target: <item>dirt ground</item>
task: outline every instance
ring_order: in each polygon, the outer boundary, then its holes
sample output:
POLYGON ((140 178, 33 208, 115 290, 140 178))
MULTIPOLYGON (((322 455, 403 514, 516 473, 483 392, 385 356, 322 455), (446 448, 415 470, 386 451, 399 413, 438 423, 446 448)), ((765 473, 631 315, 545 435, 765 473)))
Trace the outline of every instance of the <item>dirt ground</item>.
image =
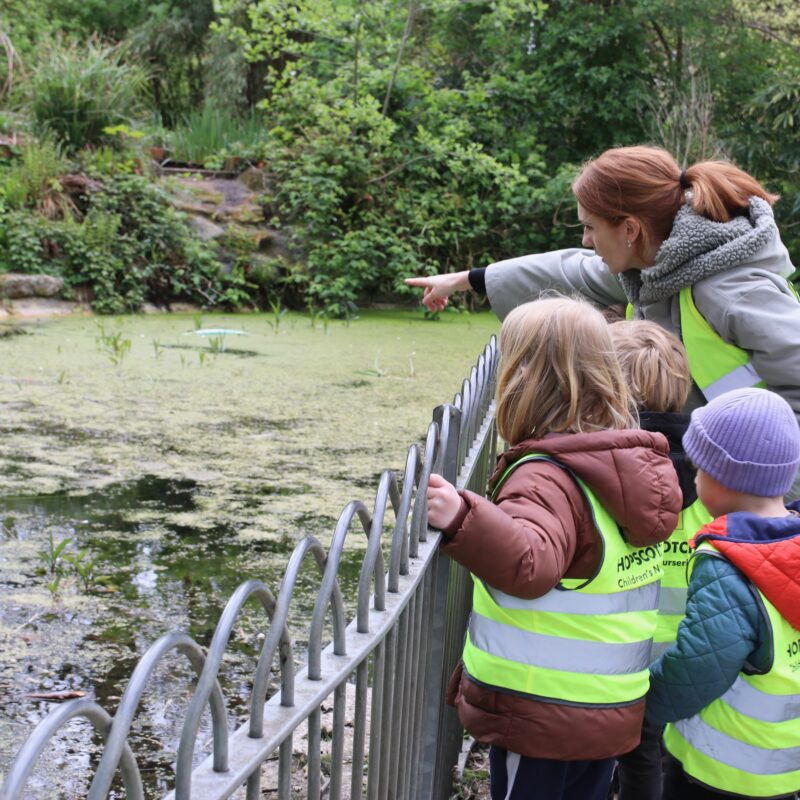
POLYGON ((475 743, 470 751, 463 768, 454 780, 454 790, 450 800, 490 800, 488 746, 475 743))

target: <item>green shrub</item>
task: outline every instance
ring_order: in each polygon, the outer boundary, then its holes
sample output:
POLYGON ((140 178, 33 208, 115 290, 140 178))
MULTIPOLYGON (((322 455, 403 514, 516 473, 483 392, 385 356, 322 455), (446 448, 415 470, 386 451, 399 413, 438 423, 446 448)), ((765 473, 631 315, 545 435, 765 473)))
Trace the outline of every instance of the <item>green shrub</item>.
POLYGON ((21 159, 13 164, 0 181, 0 186, 8 206, 13 209, 34 209, 45 216, 50 217, 64 216, 69 213, 70 203, 61 190, 59 179, 70 171, 70 164, 61 154, 58 148, 52 141, 46 139, 40 142, 33 141, 21 148, 21 159))
POLYGON ((193 112, 186 116, 168 137, 171 158, 176 161, 220 167, 225 156, 236 156, 253 157, 265 135, 265 128, 259 116, 254 114, 243 117, 237 117, 210 104, 205 104, 201 110, 193 112))
POLYGON ((539 176, 531 166, 524 176, 517 165, 504 164, 471 140, 472 128, 432 109, 427 120, 420 110, 413 125, 402 126, 382 114, 378 100, 367 96, 359 102, 336 97, 335 87, 297 81, 273 109, 284 125, 270 131, 274 141, 270 166, 276 190, 270 199, 273 210, 290 224, 293 248, 308 262, 310 277, 307 299, 335 313, 360 301, 406 294, 403 277, 480 265, 493 261, 499 239, 508 247, 522 246, 521 239, 531 237, 525 224, 533 201, 531 179, 539 176))
POLYGON ((129 124, 142 112, 148 77, 141 67, 125 62, 124 48, 102 45, 96 40, 78 43, 57 39, 42 48, 43 54, 33 71, 29 83, 29 110, 38 133, 51 135, 71 151, 90 145, 98 145, 110 139, 105 129, 122 124, 129 124))
POLYGON ((49 227, 48 220, 26 211, 8 211, 3 221, 3 231, 1 241, 0 261, 6 265, 8 271, 28 273, 43 273, 58 274, 60 270, 57 264, 50 261, 44 247, 49 227))
POLYGON ((88 289, 93 308, 100 313, 118 313, 138 310, 145 301, 166 306, 180 299, 206 306, 235 306, 250 302, 249 288, 241 269, 228 276, 224 275, 212 247, 198 240, 166 198, 141 175, 120 175, 107 181, 102 190, 90 195, 82 222, 70 216, 62 220, 50 220, 26 210, 4 212, 3 236, 0 240, 0 263, 16 271, 31 273, 42 272, 64 276, 68 287, 88 289))

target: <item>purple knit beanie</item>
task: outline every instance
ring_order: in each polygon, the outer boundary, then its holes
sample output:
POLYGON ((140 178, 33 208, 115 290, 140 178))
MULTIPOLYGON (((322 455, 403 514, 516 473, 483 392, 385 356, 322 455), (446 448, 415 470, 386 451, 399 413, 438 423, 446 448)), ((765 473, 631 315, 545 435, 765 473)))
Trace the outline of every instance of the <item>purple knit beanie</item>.
POLYGON ((785 400, 775 393, 762 389, 744 388, 725 393, 692 412, 690 424, 682 440, 685 451, 694 464, 728 489, 762 497, 776 497, 784 495, 790 488, 800 468, 800 429, 793 410, 785 400))

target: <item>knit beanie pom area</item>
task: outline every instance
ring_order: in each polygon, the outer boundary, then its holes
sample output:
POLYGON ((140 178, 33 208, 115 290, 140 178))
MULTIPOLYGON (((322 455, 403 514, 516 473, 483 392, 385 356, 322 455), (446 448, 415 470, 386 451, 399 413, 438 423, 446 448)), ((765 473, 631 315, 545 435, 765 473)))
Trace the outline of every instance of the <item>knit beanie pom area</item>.
POLYGON ((800 429, 791 406, 777 394, 764 389, 746 388, 725 393, 715 398, 705 406, 692 411, 690 424, 683 438, 684 449, 694 464, 723 486, 731 490, 762 497, 776 497, 784 495, 790 488, 800 468, 800 429))

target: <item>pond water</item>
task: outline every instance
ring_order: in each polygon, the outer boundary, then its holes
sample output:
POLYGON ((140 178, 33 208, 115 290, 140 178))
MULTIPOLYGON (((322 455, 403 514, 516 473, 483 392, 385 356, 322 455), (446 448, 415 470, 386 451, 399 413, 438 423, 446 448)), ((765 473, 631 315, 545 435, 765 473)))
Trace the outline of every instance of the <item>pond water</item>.
MULTIPOLYGON (((277 591, 287 555, 302 536, 310 532, 326 543, 346 502, 358 498, 371 507, 380 473, 388 467, 402 473, 409 444, 423 441, 434 406, 451 399, 498 324, 493 315, 445 314, 435 323, 416 312, 368 312, 350 322, 311 320, 303 315, 157 315, 117 318, 74 317, 28 324, 0 338, 0 776, 36 722, 54 706, 29 693, 91 692, 110 713, 139 657, 158 636, 180 626, 205 645, 230 594, 243 579, 260 578, 277 591), (79 566, 65 565, 60 583, 51 572, 52 550, 65 541, 64 550, 79 566)), ((152 682, 137 719, 135 753, 144 760, 148 797, 168 790, 180 717, 190 695, 189 674, 177 657, 152 682)), ((42 771, 30 785, 30 797, 80 797, 94 753, 87 730, 77 722, 42 760, 42 771)), ((254 609, 244 615, 226 664, 223 687, 238 714, 249 693, 249 678, 265 627, 254 609)), ((311 566, 300 582, 308 590, 295 607, 293 634, 301 640, 317 588, 311 566)), ((344 589, 351 602, 361 552, 345 553, 344 589)))

